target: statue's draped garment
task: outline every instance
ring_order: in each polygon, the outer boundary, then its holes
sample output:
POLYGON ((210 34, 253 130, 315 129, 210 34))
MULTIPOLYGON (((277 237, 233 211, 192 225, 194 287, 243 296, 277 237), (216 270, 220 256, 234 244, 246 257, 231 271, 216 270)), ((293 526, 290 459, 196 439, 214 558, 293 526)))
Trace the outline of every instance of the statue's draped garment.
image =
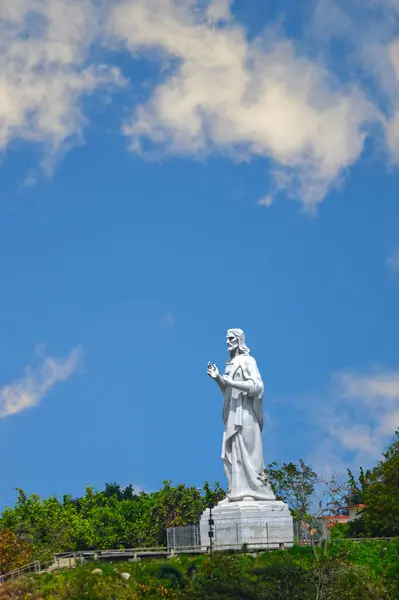
POLYGON ((222 458, 229 488, 227 494, 230 501, 238 501, 250 496, 256 500, 270 500, 275 498, 270 486, 262 483, 259 478, 263 475, 264 467, 262 438, 263 420, 263 410, 262 403, 264 386, 255 359, 249 355, 239 354, 226 364, 225 375, 236 381, 248 381, 251 385, 247 393, 225 385, 223 410, 224 432, 222 447, 222 458))

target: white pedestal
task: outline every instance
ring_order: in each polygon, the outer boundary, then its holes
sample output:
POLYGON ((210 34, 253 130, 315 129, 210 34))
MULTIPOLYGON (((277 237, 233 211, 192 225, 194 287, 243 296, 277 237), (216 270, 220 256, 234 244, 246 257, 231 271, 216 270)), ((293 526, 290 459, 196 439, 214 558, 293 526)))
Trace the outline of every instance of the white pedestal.
MULTIPOLYGON (((244 543, 251 549, 256 550, 276 548, 292 545, 294 537, 293 532, 293 521, 288 507, 284 502, 275 500, 266 501, 245 500, 237 502, 220 502, 212 511, 212 518, 214 522, 213 531, 214 531, 213 546, 214 550, 240 549, 244 543)), ((209 548, 209 508, 202 515, 200 525, 201 545, 202 549, 209 548)))

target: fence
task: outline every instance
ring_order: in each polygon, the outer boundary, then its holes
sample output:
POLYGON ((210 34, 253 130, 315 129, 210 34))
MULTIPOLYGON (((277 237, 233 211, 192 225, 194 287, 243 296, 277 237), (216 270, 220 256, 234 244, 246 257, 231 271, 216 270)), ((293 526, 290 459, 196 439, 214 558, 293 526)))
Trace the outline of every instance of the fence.
POLYGON ((67 568, 71 568, 77 564, 77 557, 82 553, 65 553, 62 558, 55 558, 54 560, 46 562, 42 562, 38 560, 6 573, 0 575, 0 584, 13 579, 18 579, 26 575, 38 573, 48 570, 48 571, 58 569, 67 568))
POLYGON ((16 569, 6 574, 0 575, 0 583, 4 583, 8 580, 11 579, 19 578, 23 575, 31 573, 35 573, 40 572, 41 566, 39 561, 35 561, 18 569, 16 569))
MULTIPOLYGON (((200 553, 206 551, 200 548, 199 529, 197 525, 169 529, 168 533, 171 543, 169 547, 142 548, 127 549, 123 551, 119 550, 95 550, 56 554, 52 562, 44 563, 36 561, 20 568, 4 574, 0 574, 0 584, 12 579, 18 579, 26 575, 76 567, 79 564, 95 561, 104 562, 111 562, 115 560, 139 560, 146 557, 156 558, 173 556, 176 550, 180 554, 200 553), (178 543, 185 544, 190 543, 193 545, 179 546, 178 543), (175 540, 177 546, 172 546, 175 540)), ((383 537, 376 538, 349 538, 353 543, 366 543, 380 541, 390 542, 397 538, 383 537)), ((346 538, 330 540, 336 545, 349 540, 346 538)), ((236 544, 236 550, 240 550, 243 546, 236 544)), ((298 544, 306 544, 311 542, 304 540, 298 544)), ((262 542, 260 550, 266 547, 262 542)), ((313 542, 319 543, 318 541, 313 538, 313 542)), ((276 543, 271 541, 270 545, 276 543)), ((252 545, 257 546, 256 542, 252 545)))
POLYGON ((324 540, 327 537, 329 537, 329 533, 328 529, 324 520, 310 526, 308 523, 300 521, 293 521, 294 540, 299 543, 306 544, 311 543, 311 541, 316 542, 324 540))
MULTIPOLYGON (((307 524, 295 521, 294 524, 294 540, 278 540, 273 532, 270 528, 267 523, 259 523, 255 524, 253 538, 250 542, 255 546, 273 547, 292 541, 305 544, 318 541, 323 538, 322 531, 311 532, 307 524)), ((196 550, 200 551, 201 547, 200 530, 199 525, 193 525, 170 528, 167 529, 167 549, 177 552, 190 549, 192 551, 196 550)), ((237 524, 232 534, 234 538, 230 542, 239 549, 242 546, 240 526, 237 524)), ((219 526, 215 532, 215 544, 216 546, 219 538, 224 539, 226 532, 219 526)), ((208 545, 207 539, 203 547, 208 545)), ((229 533, 231 534, 230 528, 229 533)))
POLYGON ((192 549, 193 551, 196 549, 200 550, 201 546, 199 525, 188 525, 188 526, 169 528, 167 530, 167 544, 168 550, 172 550, 177 551, 187 549, 192 549))

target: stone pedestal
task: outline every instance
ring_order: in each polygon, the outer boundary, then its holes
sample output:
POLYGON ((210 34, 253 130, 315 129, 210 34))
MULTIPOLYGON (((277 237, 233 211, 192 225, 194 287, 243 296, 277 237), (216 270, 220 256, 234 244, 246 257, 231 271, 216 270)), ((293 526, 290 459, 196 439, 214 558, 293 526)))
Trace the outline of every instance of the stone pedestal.
MULTIPOLYGON (((293 521, 288 507, 284 502, 275 500, 265 501, 257 501, 251 499, 236 502, 222 501, 212 511, 212 518, 214 522, 213 531, 214 531, 213 546, 214 550, 240 549, 245 543, 250 550, 276 548, 293 545, 293 521)), ((204 550, 209 547, 209 509, 203 513, 200 524, 201 546, 204 550)))

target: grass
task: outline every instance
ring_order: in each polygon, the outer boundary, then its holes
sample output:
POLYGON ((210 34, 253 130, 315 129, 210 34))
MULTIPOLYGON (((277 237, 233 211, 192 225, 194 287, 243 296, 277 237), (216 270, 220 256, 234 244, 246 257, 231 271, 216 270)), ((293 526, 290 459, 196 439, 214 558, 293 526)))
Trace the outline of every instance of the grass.
POLYGON ((139 562, 88 564, 68 570, 29 576, 19 580, 0 585, 0 600, 160 600, 166 598, 177 600, 317 600, 394 600, 399 598, 398 545, 393 543, 378 542, 359 544, 347 542, 341 544, 330 544, 327 555, 315 556, 311 548, 296 547, 285 551, 276 550, 254 555, 243 553, 216 553, 213 561, 207 556, 191 557, 183 556, 169 560, 144 560, 139 562))

